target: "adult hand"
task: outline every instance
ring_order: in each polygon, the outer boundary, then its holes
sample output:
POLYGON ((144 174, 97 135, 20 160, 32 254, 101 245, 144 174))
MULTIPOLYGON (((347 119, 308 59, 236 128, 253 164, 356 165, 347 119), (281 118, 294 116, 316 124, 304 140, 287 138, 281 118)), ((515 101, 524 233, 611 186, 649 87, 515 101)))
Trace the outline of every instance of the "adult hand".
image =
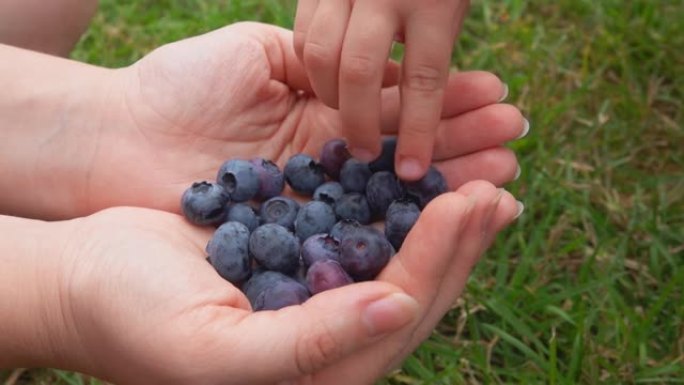
MULTIPOLYGON (((469 5, 469 0, 416 1, 412 0, 345 0, 335 1, 299 0, 295 24, 294 41, 297 54, 304 63, 314 91, 326 105, 339 108, 352 152, 358 158, 370 160, 379 153, 382 102, 381 89, 383 82, 392 81, 398 71, 388 60, 394 41, 398 40, 405 43, 405 54, 400 71, 401 109, 396 171, 402 178, 412 180, 421 178, 430 163, 440 121, 444 116, 444 99, 453 96, 449 91, 449 69, 452 50, 469 5)), ((503 88, 497 84, 491 91, 498 97, 504 94, 503 88)))
MULTIPOLYGON (((140 206, 178 212, 181 193, 194 181, 214 179, 221 162, 233 157, 251 158, 257 154, 273 160, 282 166, 291 155, 301 152, 317 155, 325 141, 347 134, 340 113, 309 94, 311 89, 306 72, 296 56, 292 43, 292 32, 272 26, 253 23, 240 23, 207 34, 161 47, 134 65, 117 72, 103 123, 105 127, 98 130, 98 143, 89 159, 90 170, 81 190, 89 192, 83 212, 91 213, 107 207, 122 205, 140 206)), ((484 179, 498 185, 512 180, 518 169, 514 153, 502 147, 505 142, 515 139, 523 130, 523 118, 517 108, 497 103, 504 87, 498 78, 486 72, 464 72, 448 77, 442 109, 442 118, 437 120, 436 141, 430 152, 437 168, 443 172, 453 189, 473 179, 484 179)), ((399 86, 382 90, 383 109, 381 117, 383 134, 396 134, 402 112, 399 86)))
POLYGON ((485 182, 474 182, 436 199, 428 205, 401 249, 375 281, 354 284, 318 294, 303 304, 274 311, 251 312, 249 303, 240 291, 221 278, 205 260, 204 248, 211 231, 193 226, 176 214, 139 208, 116 208, 103 211, 86 218, 67 222, 61 234, 67 234, 56 271, 45 271, 44 282, 59 282, 50 292, 60 296, 49 304, 60 308, 47 313, 56 316, 48 323, 64 326, 59 338, 52 338, 56 355, 66 359, 59 363, 63 368, 81 371, 120 384, 326 384, 370 384, 404 359, 431 331, 461 292, 473 265, 498 232, 513 220, 518 208, 511 195, 485 182))

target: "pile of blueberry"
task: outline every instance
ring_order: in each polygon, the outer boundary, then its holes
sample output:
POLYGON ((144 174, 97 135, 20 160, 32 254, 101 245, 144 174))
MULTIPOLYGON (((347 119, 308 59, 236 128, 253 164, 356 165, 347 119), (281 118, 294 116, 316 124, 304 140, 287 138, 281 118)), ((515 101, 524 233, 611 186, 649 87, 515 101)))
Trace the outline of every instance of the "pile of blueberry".
POLYGON ((420 212, 430 200, 447 190, 445 179, 433 166, 421 180, 413 182, 401 182, 394 172, 395 136, 383 140, 381 157, 370 163, 365 163, 351 157, 343 140, 335 139, 324 144, 318 161, 305 154, 299 154, 290 158, 282 171, 273 162, 261 158, 228 160, 220 167, 216 182, 195 182, 182 196, 182 212, 191 223, 203 226, 218 226, 206 248, 209 261, 221 277, 241 288, 255 310, 275 310, 285 306, 302 303, 317 293, 355 282, 374 279, 389 261, 419 217, 420 212), (314 199, 302 204, 282 194, 286 183, 296 194, 314 199), (385 220, 384 233, 369 224, 385 220))

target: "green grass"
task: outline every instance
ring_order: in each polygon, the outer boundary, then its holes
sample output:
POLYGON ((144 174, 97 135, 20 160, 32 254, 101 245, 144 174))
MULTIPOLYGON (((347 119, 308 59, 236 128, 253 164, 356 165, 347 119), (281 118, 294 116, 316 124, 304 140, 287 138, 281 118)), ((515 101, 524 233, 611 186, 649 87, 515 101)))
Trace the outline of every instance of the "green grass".
MULTIPOLYGON (((466 292, 427 342, 384 384, 598 384, 684 384, 684 121, 682 105, 684 94, 684 4, 680 1, 559 0, 554 2, 511 0, 506 1, 474 0, 453 62, 459 69, 484 69, 497 73, 511 88, 510 102, 520 107, 533 123, 530 136, 510 145, 518 152, 523 172, 521 179, 507 187, 527 205, 525 215, 499 238, 471 278, 466 292)), ((100 11, 73 58, 107 66, 125 66, 160 44, 207 31, 238 20, 260 20, 291 27, 294 1, 242 1, 218 2, 206 0, 120 1, 102 0, 100 11)), ((98 384, 69 373, 44 370, 26 372, 24 384, 98 384)))

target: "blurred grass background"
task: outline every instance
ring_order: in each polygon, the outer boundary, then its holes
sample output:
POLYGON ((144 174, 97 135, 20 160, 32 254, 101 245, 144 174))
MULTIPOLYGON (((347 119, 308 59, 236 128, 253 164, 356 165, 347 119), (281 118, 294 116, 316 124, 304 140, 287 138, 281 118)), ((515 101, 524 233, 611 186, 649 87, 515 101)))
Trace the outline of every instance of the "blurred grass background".
MULTIPOLYGON (((684 1, 618 0, 498 1, 474 0, 452 63, 460 69, 482 69, 494 72, 510 85, 509 102, 520 107, 532 123, 531 135, 510 145, 517 151, 523 172, 519 180, 507 187, 526 204, 525 215, 499 238, 471 278, 466 292, 425 344, 381 384, 684 384, 684 134, 682 110, 684 84, 684 1)), ((101 0, 101 8, 90 28, 72 58, 110 67, 126 66, 159 45, 243 20, 256 20, 292 27, 295 1, 255 0, 101 0)), ((76 374, 52 370, 0 371, 0 382, 7 384, 98 384, 102 382, 76 374)))

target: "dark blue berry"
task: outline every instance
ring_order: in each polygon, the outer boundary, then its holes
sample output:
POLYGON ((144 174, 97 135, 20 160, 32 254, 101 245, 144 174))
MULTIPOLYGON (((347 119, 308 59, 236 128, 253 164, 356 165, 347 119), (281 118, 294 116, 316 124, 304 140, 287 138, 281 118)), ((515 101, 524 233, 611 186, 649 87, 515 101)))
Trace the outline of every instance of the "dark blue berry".
POLYGON ((394 164, 395 166, 395 155, 397 142, 397 138, 394 136, 383 138, 382 145, 382 150, 380 156, 373 161, 369 163, 369 167, 372 172, 387 171, 395 173, 394 164))
POLYGON ((351 156, 347 148, 346 142, 341 139, 333 139, 324 144, 322 148, 319 161, 325 172, 329 176, 334 179, 338 179, 342 166, 351 156))
POLYGON ((243 224, 238 222, 226 222, 217 229, 208 243, 206 249, 209 261, 219 274, 220 276, 234 284, 238 285, 250 277, 251 273, 251 259, 248 250, 248 246, 250 235, 249 229, 243 224))
POLYGON ((336 216, 332 207, 326 203, 319 201, 310 201, 301 207, 297 214, 297 217, 295 223, 295 233, 302 242, 314 234, 325 233, 329 232, 336 222, 336 216))
POLYGON ((250 161, 253 164, 259 180, 259 188, 254 198, 255 200, 263 201, 278 196, 283 192, 285 183, 284 175, 277 165, 271 161, 260 158, 255 158, 250 161))
POLYGON ((317 261, 310 266, 307 272, 306 279, 308 290, 314 295, 324 291, 340 287, 353 283, 352 279, 336 260, 327 260, 317 261))
POLYGON ((364 192, 368 181, 371 177, 372 173, 367 163, 364 163, 356 159, 352 158, 345 162, 340 172, 340 183, 346 192, 353 192, 362 193, 364 192))
POLYGON ((387 264, 392 254, 392 246, 381 231, 369 226, 364 226, 353 231, 346 235, 340 242, 340 254, 339 261, 344 270, 357 281, 372 280, 387 264))
POLYGON ((407 235, 419 218, 420 210, 416 204, 408 200, 397 200, 390 205, 386 213, 385 226, 385 235, 389 241, 396 250, 400 249, 407 235))
POLYGON ((342 186, 339 182, 331 181, 323 184, 318 187, 315 191, 313 195, 313 199, 324 202, 332 206, 334 206, 338 199, 344 194, 344 190, 342 186))
POLYGON ((309 156, 304 154, 299 154, 290 158, 285 166, 284 170, 285 180, 295 192, 305 195, 311 196, 314 192, 316 188, 325 182, 325 176, 322 167, 309 156))
POLYGON ((259 219, 254 209, 250 206, 244 203, 234 203, 227 205, 226 210, 227 214, 226 217, 226 221, 230 221, 239 222, 245 225, 251 231, 252 231, 259 226, 259 219))
POLYGON ((305 286, 294 280, 289 280, 285 281, 280 281, 267 288, 258 295, 253 306, 253 311, 277 310, 289 306, 298 305, 303 303, 311 296, 308 290, 305 286))
POLYGON ((443 176, 434 166, 430 166, 426 175, 418 181, 404 183, 407 195, 413 199, 414 199, 421 209, 425 207, 430 201, 439 195, 448 191, 447 182, 443 176))
POLYGON ((254 259, 264 268, 271 270, 279 271, 286 274, 293 274, 299 266, 300 244, 296 236, 284 227, 276 224, 265 224, 255 229, 252 233, 249 240, 249 250, 254 259))
POLYGON ((339 199, 334 209, 338 219, 352 219, 364 224, 370 223, 371 217, 371 212, 368 203, 364 194, 354 192, 345 194, 339 199))
POLYGON ((214 183, 204 182, 195 183, 183 193, 181 200, 181 208, 184 215, 190 222, 200 226, 211 225, 217 225, 223 222, 225 217, 225 205, 229 202, 230 196, 228 192, 220 185, 214 183))
POLYGON ((339 241, 329 234, 315 234, 304 241, 301 247, 301 255, 303 264, 307 267, 318 261, 331 259, 334 260, 339 260, 339 241))
POLYGON ((329 235, 339 241, 340 241, 348 234, 362 227, 363 225, 357 221, 352 219, 342 219, 337 222, 330 231, 329 235))
POLYGON ((282 281, 293 280, 293 278, 282 273, 261 268, 258 268, 253 271, 251 278, 242 285, 241 289, 252 305, 253 307, 257 296, 267 288, 274 285, 277 282, 282 281))
POLYGON ((231 195, 231 199, 235 202, 242 202, 247 201, 254 197, 259 190, 259 178, 253 164, 249 161, 241 159, 233 159, 225 162, 220 168, 217 177, 217 182, 225 188, 231 195))
POLYGON ((261 205, 259 212, 262 223, 274 223, 283 226, 292 231, 294 230, 294 225, 300 205, 294 200, 287 197, 281 196, 279 197, 275 197, 268 200, 261 205))
POLYGON ((385 214, 389 206, 393 201, 401 198, 404 194, 403 186, 394 173, 387 171, 379 171, 372 175, 366 187, 366 197, 372 214, 376 217, 381 219, 385 217, 385 214))

